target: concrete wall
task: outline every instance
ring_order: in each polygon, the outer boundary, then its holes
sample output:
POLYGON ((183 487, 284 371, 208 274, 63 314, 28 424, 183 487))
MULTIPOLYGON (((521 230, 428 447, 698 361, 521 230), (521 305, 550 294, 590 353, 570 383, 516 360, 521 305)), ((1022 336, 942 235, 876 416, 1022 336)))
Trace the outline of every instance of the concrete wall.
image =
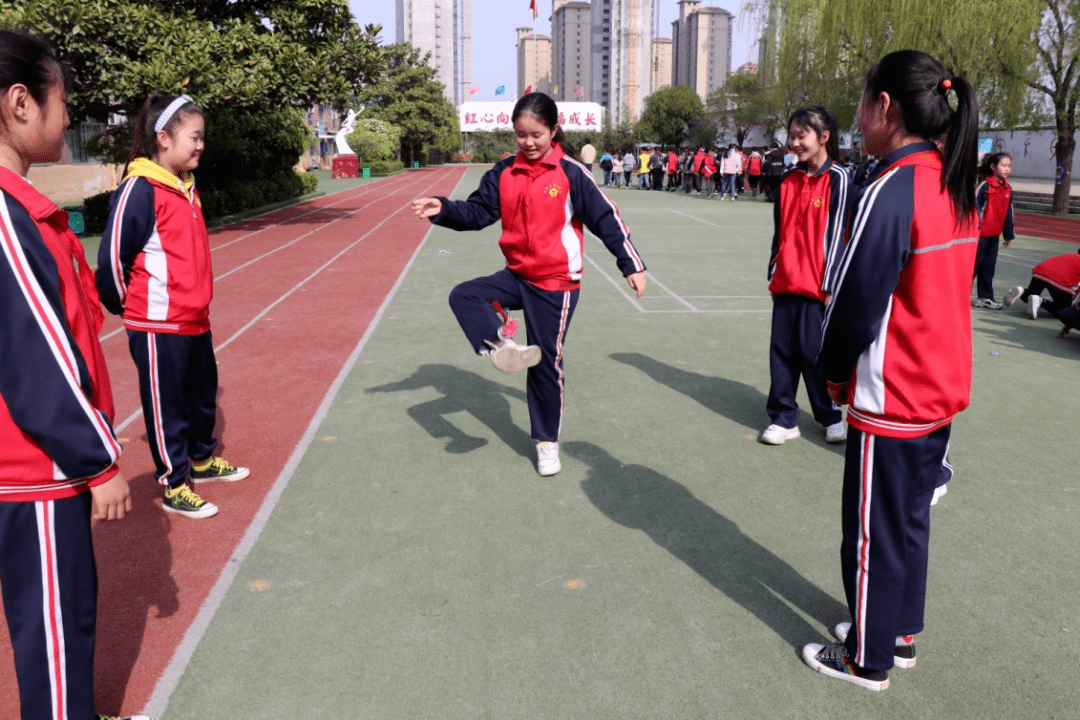
POLYGON ((50 164, 48 165, 32 165, 27 176, 37 190, 61 206, 79 204, 86 197, 115 189, 123 171, 123 165, 114 166, 99 164, 50 164))
MULTIPOLYGON (((1056 133, 1052 130, 1030 131, 1025 129, 1014 131, 980 132, 980 137, 994 137, 994 152, 1007 152, 1012 158, 1012 175, 1018 177, 1054 180, 1056 173, 1056 162, 1054 156, 1054 149, 1056 145, 1056 133)), ((1080 150, 1074 153, 1072 168, 1070 170, 1075 183, 1080 167, 1080 150)), ((1077 138, 1080 143, 1080 132, 1077 138)))

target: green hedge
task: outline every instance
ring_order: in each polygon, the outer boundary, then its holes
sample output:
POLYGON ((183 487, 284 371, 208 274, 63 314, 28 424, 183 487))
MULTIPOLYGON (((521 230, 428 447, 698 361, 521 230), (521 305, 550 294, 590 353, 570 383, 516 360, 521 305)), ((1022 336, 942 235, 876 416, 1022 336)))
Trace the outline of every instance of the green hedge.
POLYGON ((105 192, 87 198, 83 201, 86 235, 102 235, 108 217, 111 192, 105 192))
POLYGON ((401 170, 404 166, 404 162, 397 160, 375 160, 361 163, 361 170, 365 167, 370 168, 371 174, 375 175, 388 174, 401 170))
POLYGON ((316 191, 318 183, 318 177, 312 173, 299 173, 299 176, 303 185, 305 195, 316 191))

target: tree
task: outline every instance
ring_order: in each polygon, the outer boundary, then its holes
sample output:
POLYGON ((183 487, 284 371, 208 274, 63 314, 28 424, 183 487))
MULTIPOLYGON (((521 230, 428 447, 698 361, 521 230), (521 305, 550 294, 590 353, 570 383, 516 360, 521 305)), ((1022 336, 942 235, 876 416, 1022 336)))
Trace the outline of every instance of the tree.
MULTIPOLYGON (((868 68, 890 51, 911 48, 922 50, 938 58, 952 71, 965 77, 977 90, 982 121, 988 126, 1009 128, 1046 119, 1042 108, 1050 105, 1057 136, 1055 151, 1060 176, 1054 192, 1054 212, 1067 212, 1080 90, 1080 0, 955 0, 945 3, 928 0, 880 0, 869 5, 861 0, 773 0, 781 15, 777 64, 778 84, 786 105, 813 103, 829 107, 843 127, 851 127, 868 68)), ((756 0, 755 5, 761 17, 768 7, 767 0, 756 0)))
POLYGON ((104 121, 113 113, 133 114, 151 93, 187 93, 203 106, 308 108, 323 101, 341 108, 380 70, 381 56, 376 42, 380 27, 360 28, 352 21, 347 0, 39 0, 0 0, 0 25, 22 27, 44 36, 56 49, 69 74, 69 112, 73 118, 91 117, 104 121))
POLYGON ((691 122, 700 120, 704 113, 704 106, 700 98, 694 90, 686 86, 678 85, 660 89, 645 98, 643 111, 636 125, 638 135, 670 147, 677 147, 688 136, 691 122))
POLYGON ((625 152, 627 149, 632 151, 637 140, 632 127, 627 120, 616 126, 610 124, 610 114, 606 114, 605 119, 604 127, 601 133, 601 137, 600 141, 605 149, 625 152))
POLYGON ((750 129, 755 126, 762 126, 769 135, 778 127, 779 108, 775 90, 764 86, 759 75, 738 73, 728 78, 724 85, 713 90, 709 97, 706 105, 708 115, 715 120, 716 124, 734 134, 738 145, 742 147, 750 129))
POLYGON ((346 137, 348 144, 362 160, 387 160, 394 159, 400 147, 400 131, 389 123, 378 119, 369 118, 357 120, 354 131, 346 137))
POLYGON ((460 148, 460 135, 456 109, 443 97, 444 86, 435 79, 436 71, 427 64, 430 54, 421 57, 419 50, 406 42, 382 48, 386 63, 382 72, 358 92, 357 99, 364 107, 362 116, 386 120, 401 131, 402 158, 407 154, 411 165, 417 153, 425 148, 434 148, 444 152, 453 152, 460 148))

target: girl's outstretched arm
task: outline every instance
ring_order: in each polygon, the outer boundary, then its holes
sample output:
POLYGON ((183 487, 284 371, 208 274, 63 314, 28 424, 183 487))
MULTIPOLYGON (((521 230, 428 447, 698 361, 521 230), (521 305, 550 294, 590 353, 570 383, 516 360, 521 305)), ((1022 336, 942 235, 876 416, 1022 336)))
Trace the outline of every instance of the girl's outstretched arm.
POLYGON ((412 208, 416 215, 421 218, 427 219, 438 216, 442 210, 442 201, 438 198, 421 198, 413 201, 412 208))

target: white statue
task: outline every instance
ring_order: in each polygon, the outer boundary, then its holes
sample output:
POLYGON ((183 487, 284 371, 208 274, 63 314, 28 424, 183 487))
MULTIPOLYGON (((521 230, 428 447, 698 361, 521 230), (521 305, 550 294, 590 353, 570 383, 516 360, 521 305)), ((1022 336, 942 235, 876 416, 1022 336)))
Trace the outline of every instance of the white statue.
POLYGON ((355 128, 355 124, 358 113, 354 110, 349 110, 346 117, 338 131, 333 135, 320 135, 320 138, 328 139, 333 138, 335 142, 337 153, 339 155, 351 155, 355 154, 347 142, 347 136, 353 132, 355 128))

